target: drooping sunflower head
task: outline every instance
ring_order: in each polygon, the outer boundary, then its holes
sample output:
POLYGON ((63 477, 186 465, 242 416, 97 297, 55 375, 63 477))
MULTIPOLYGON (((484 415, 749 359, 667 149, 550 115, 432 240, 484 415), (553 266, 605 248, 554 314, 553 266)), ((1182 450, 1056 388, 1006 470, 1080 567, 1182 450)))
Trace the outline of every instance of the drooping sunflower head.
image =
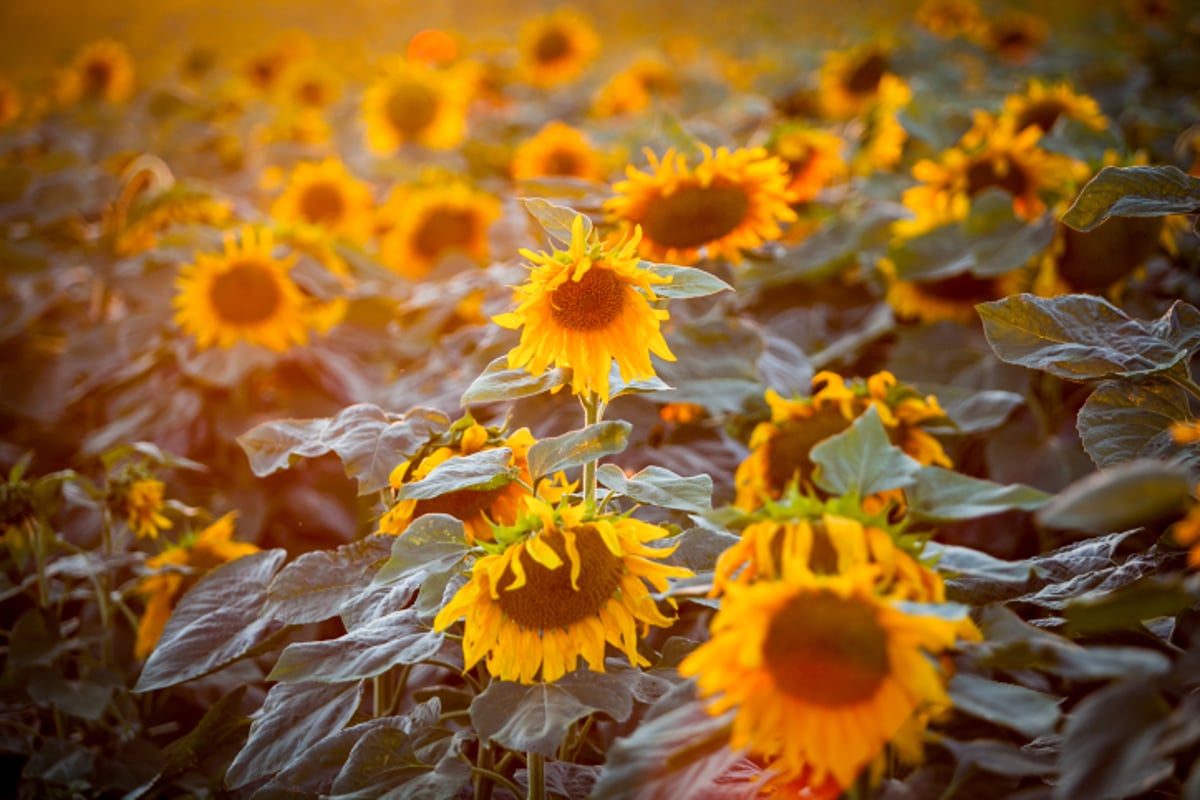
POLYGON ((670 148, 660 159, 648 149, 649 173, 629 165, 626 169, 626 179, 613 185, 614 196, 605 202, 605 211, 627 231, 636 226, 642 230, 641 253, 650 260, 682 264, 696 263, 702 252, 711 258, 723 257, 736 264, 741 262, 742 251, 782 237, 782 223, 794 222, 798 217, 790 206, 796 199, 789 187, 788 165, 761 147, 730 150, 721 146, 715 152, 702 144, 702 161, 690 168, 685 155, 670 148))
POLYGON ((280 259, 273 254, 274 240, 269 231, 245 227, 238 238, 232 231, 226 234, 224 251, 220 253, 202 252, 196 254, 194 263, 181 266, 176 283, 175 320, 184 333, 194 337, 199 350, 216 345, 226 349, 242 341, 280 352, 308 340, 306 317, 309 306, 304 294, 288 275, 296 255, 280 259))
POLYGON ((788 188, 793 194, 795 203, 809 202, 815 198, 820 191, 847 175, 847 166, 844 156, 846 143, 840 136, 828 130, 797 122, 786 122, 773 130, 766 146, 768 150, 786 164, 790 176, 788 188))
POLYGON ((758 509, 765 501, 781 498, 791 487, 804 487, 810 482, 814 466, 809 454, 814 445, 845 430, 869 407, 875 407, 892 443, 923 464, 952 465, 939 442, 921 428, 922 424, 945 422, 946 417, 935 396, 923 396, 909 385, 899 383, 891 373, 883 371, 864 379, 847 381, 836 373, 824 371, 813 377, 815 392, 808 398, 786 399, 773 390, 766 391, 765 398, 771 410, 771 418, 756 425, 750 439, 751 454, 738 466, 735 475, 735 506, 749 512, 758 509))
POLYGON ((915 20, 918 24, 935 35, 944 38, 953 38, 961 36, 972 36, 979 33, 984 23, 984 18, 978 4, 973 0, 923 0, 916 12, 915 20))
POLYGON ((134 63, 128 49, 119 42, 112 40, 102 40, 88 45, 77 53, 60 88, 64 101, 71 102, 78 100, 116 104, 124 103, 131 97, 134 89, 134 63))
POLYGON ((880 42, 869 42, 844 50, 835 50, 827 53, 819 74, 821 106, 827 118, 837 120, 851 119, 876 98, 885 75, 891 74, 891 48, 880 42))
POLYGON ((650 304, 657 299, 653 287, 670 281, 640 266, 637 254, 637 235, 610 246, 598 240, 595 232, 585 230, 582 216, 575 216, 569 249, 550 253, 520 252, 533 265, 527 282, 515 288, 516 310, 492 318, 501 327, 521 330, 520 343, 507 354, 510 368, 524 368, 537 376, 552 366, 572 369, 572 391, 577 394, 595 393, 606 403, 610 397, 610 374, 614 360, 625 382, 654 377, 650 353, 667 360, 675 360, 659 329, 670 313, 650 304))
POLYGON ((319 228, 335 236, 345 237, 354 241, 364 241, 371 232, 372 195, 368 186, 350 174, 344 164, 336 158, 330 158, 318 163, 301 163, 293 171, 285 189, 272 205, 271 215, 283 223, 298 223, 319 228))
POLYGON ((521 28, 518 41, 519 69, 526 81, 535 86, 545 88, 572 82, 580 76, 598 52, 600 41, 591 22, 586 16, 568 9, 560 9, 550 14, 529 19, 521 28))
POLYGON ((472 72, 461 68, 435 69, 421 64, 401 61, 391 63, 382 76, 367 88, 362 101, 368 147, 377 155, 391 155, 404 144, 412 143, 438 150, 449 150, 459 145, 465 136, 468 110, 474 81, 472 72))
POLYGON ((1014 118, 1013 130, 1020 132, 1031 126, 1036 126, 1044 133, 1049 132, 1060 118, 1072 119, 1094 130, 1103 130, 1108 127, 1108 121, 1095 99, 1087 95, 1077 94, 1066 81, 1051 85, 1034 77, 1024 93, 1010 95, 1005 99, 1003 113, 1014 118))
POLYGON ((470 580, 433 620, 437 631, 465 618, 463 647, 466 669, 484 659, 489 673, 498 679, 531 683, 539 679, 548 683, 575 669, 581 656, 591 670, 602 671, 608 643, 614 645, 634 666, 649 664, 638 652, 639 630, 670 625, 672 619, 661 612, 647 585, 662 593, 669 588, 669 579, 689 576, 691 571, 658 562, 674 549, 649 547, 648 543, 664 538, 666 530, 626 516, 590 514, 584 505, 560 504, 556 507, 531 496, 526 498, 524 512, 515 526, 497 530, 497 540, 474 562, 470 580))
POLYGON ((905 321, 928 323, 950 321, 965 325, 975 323, 978 319, 975 304, 997 299, 1027 290, 1030 277, 1026 269, 1019 268, 993 276, 979 276, 969 271, 930 280, 906 279, 898 278, 890 261, 884 259, 879 266, 887 282, 886 299, 898 318, 905 321))
POLYGON ((383 231, 380 241, 381 258, 387 266, 401 275, 412 280, 419 280, 433 270, 443 258, 455 253, 464 255, 476 264, 485 265, 490 255, 488 234, 491 226, 500 216, 500 202, 493 194, 475 188, 462 181, 455 181, 444 185, 420 185, 398 188, 388 199, 381 211, 379 223, 383 231))
POLYGON ((559 121, 552 121, 544 126, 537 134, 518 145, 513 155, 511 173, 514 179, 519 180, 543 177, 568 177, 591 181, 598 181, 604 179, 605 171, 600 153, 595 149, 583 131, 559 121))
POLYGON ((696 676, 700 695, 713 698, 708 709, 714 716, 736 708, 731 739, 733 749, 746 748, 768 760, 782 781, 805 777, 818 786, 830 777, 843 788, 850 786, 861 771, 878 756, 914 717, 931 708, 950 705, 936 657, 953 647, 962 622, 907 613, 890 599, 877 594, 873 567, 861 567, 840 575, 814 576, 797 556, 784 559, 779 580, 730 585, 710 626, 711 639, 697 648, 680 665, 681 675, 696 676))

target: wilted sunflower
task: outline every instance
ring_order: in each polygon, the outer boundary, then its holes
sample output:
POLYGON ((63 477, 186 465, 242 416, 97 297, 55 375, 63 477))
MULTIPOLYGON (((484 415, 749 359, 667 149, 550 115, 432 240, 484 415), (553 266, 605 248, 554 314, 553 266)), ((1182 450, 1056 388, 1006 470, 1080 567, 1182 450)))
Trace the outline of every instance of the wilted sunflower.
POLYGON ((1109 123, 1095 99, 1087 95, 1077 94, 1067 82, 1061 82, 1051 85, 1034 77, 1023 93, 1010 95, 1005 99, 1002 113, 1014 119, 1013 129, 1018 132, 1035 125, 1043 132, 1049 132, 1056 122, 1063 117, 1077 121, 1094 130, 1105 130, 1109 123))
POLYGON ((514 527, 496 530, 496 543, 474 562, 470 579, 435 617, 434 630, 444 630, 457 620, 465 618, 463 648, 466 670, 485 658, 488 672, 496 678, 529 684, 539 679, 548 683, 575 669, 582 655, 591 671, 604 671, 606 644, 615 645, 635 667, 649 664, 638 652, 639 629, 670 626, 672 618, 661 613, 646 584, 661 592, 669 588, 668 579, 691 576, 690 570, 657 562, 675 548, 649 548, 646 543, 665 538, 667 530, 620 514, 590 516, 584 504, 554 506, 531 496, 525 499, 526 511, 514 527))
POLYGON ((890 47, 880 42, 869 42, 844 50, 836 50, 828 52, 819 73, 820 105, 827 119, 844 120, 852 118, 877 98, 881 83, 885 75, 894 74, 890 70, 890 47))
POLYGON ((468 109, 474 80, 473 73, 460 68, 436 69, 419 64, 404 62, 392 62, 381 77, 365 91, 363 106, 368 147, 376 155, 391 155, 404 144, 412 143, 438 150, 449 150, 459 145, 465 136, 468 109))
POLYGON ((536 376, 552 365, 572 369, 572 391, 578 395, 593 391, 606 403, 610 398, 610 369, 615 359, 622 378, 628 382, 655 376, 649 354, 671 361, 675 360, 660 331, 661 323, 670 317, 668 311, 650 306, 657 298, 652 287, 670 280, 640 267, 637 253, 638 233, 610 247, 599 241, 593 233, 585 233, 582 216, 575 216, 569 249, 548 254, 520 251, 533 265, 528 282, 515 288, 516 310, 492 318, 500 327, 522 329, 520 343, 508 353, 509 368, 524 368, 536 376))
POLYGON ((150 478, 140 478, 133 481, 124 491, 120 501, 128 527, 140 538, 157 539, 159 532, 173 526, 172 521, 163 514, 165 484, 161 481, 150 478))
POLYGON ((229 512, 197 534, 186 538, 178 544, 147 560, 146 568, 155 572, 140 579, 138 592, 147 598, 146 607, 138 627, 135 649, 135 658, 146 658, 155 648, 179 598, 199 580, 203 573, 223 564, 259 550, 254 544, 231 541, 237 512, 229 512))
POLYGON ((526 80, 534 86, 546 88, 574 81, 593 60, 599 48, 599 39, 589 18, 568 9, 559 9, 553 13, 528 20, 520 29, 518 45, 519 70, 526 80))
POLYGON ((84 47, 74 58, 58 89, 62 102, 89 101, 99 101, 115 104, 123 103, 131 97, 134 89, 134 71, 133 60, 125 46, 113 40, 102 40, 84 47))
POLYGON ((847 165, 843 155, 846 148, 846 142, 835 133, 799 122, 786 122, 775 128, 768 139, 767 149, 786 164, 789 174, 788 190, 793 194, 793 203, 802 203, 812 201, 821 191, 846 175, 847 165))
POLYGON ((516 148, 512 158, 511 173, 513 178, 519 180, 543 177, 569 177, 598 182, 604 178, 605 172, 600 155, 592 145, 585 132, 559 121, 552 121, 544 126, 537 134, 523 142, 516 148))
POLYGON ((904 280, 896 276, 894 265, 886 258, 880 261, 880 270, 887 281, 886 299, 898 318, 907 321, 930 323, 945 321, 970 324, 978 320, 975 304, 997 299, 1027 290, 1031 277, 1023 266, 995 276, 978 276, 968 271, 932 280, 904 280))
POLYGON ((490 253, 488 235, 490 227, 500 217, 500 202, 490 193, 473 188, 460 180, 444 185, 422 185, 398 188, 388 199, 380 214, 381 235, 380 242, 381 259, 391 269, 411 280, 419 280, 425 276, 445 257, 453 253, 463 254, 480 266, 486 263, 490 253))
POLYGON ((306 315, 308 308, 304 295, 288 274, 296 255, 280 259, 273 255, 273 239, 269 231, 247 227, 242 230, 240 240, 231 232, 226 233, 224 253, 196 253, 195 263, 182 266, 176 282, 175 320, 185 334, 194 336, 199 350, 215 345, 228 349, 240 340, 281 352, 293 345, 307 342, 306 315))
POLYGON ((362 241, 369 237, 371 230, 372 199, 370 187, 350 174, 343 163, 336 158, 329 158, 319 163, 302 163, 295 168, 285 189, 272 206, 271 213, 277 220, 287 223, 301 223, 320 227, 331 234, 355 241, 362 241))
POLYGON ((834 372, 822 371, 813 378, 815 391, 811 397, 788 400, 773 390, 766 391, 765 398, 771 410, 771 419, 757 424, 750 438, 751 453, 738 467, 735 474, 736 507, 749 511, 759 508, 766 499, 779 499, 791 486, 803 487, 810 481, 814 465, 809 456, 812 447, 827 438, 842 432, 869 407, 875 407, 892 443, 922 464, 952 465, 939 442, 919 426, 926 422, 945 422, 946 416, 933 395, 923 396, 910 386, 898 383, 891 373, 883 371, 869 377, 848 382, 834 372))
POLYGON ((935 617, 910 615, 875 592, 876 579, 870 567, 858 568, 840 576, 815 576, 798 557, 783 560, 780 580, 729 586, 710 627, 711 638, 686 657, 678 669, 683 676, 696 676, 700 695, 713 698, 708 711, 715 716, 736 708, 730 746, 765 756, 783 781, 804 776, 819 785, 830 776, 844 789, 898 735, 920 734, 920 730, 902 731, 904 724, 925 709, 950 705, 944 679, 934 658, 954 645, 959 623, 935 617))
POLYGON ((709 258, 723 257, 734 263, 741 263, 742 250, 757 247, 782 235, 781 223, 796 222, 797 216, 790 206, 795 196, 788 188, 789 176, 786 164, 760 147, 731 151, 723 147, 715 151, 701 144, 702 161, 690 169, 685 155, 669 148, 660 161, 651 150, 645 150, 650 172, 642 172, 631 165, 626 167, 626 179, 613 185, 615 195, 605 202, 605 210, 627 231, 638 225, 642 232, 641 252, 646 259, 689 265, 699 260, 702 249, 709 258))

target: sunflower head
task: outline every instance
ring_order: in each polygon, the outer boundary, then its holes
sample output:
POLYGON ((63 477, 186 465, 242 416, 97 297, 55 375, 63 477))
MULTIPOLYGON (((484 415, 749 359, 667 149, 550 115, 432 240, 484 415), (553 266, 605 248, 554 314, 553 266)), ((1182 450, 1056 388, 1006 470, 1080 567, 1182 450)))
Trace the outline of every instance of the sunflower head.
POLYGON ((455 253, 464 255, 478 265, 485 265, 490 255, 488 234, 491 226, 500 216, 500 201, 491 194, 475 188, 460 180, 441 185, 419 185, 397 188, 381 209, 377 225, 381 229, 380 250, 383 263, 407 279, 418 280, 426 276, 446 257, 455 253))
POLYGON ((571 82, 578 78, 595 57, 600 43, 591 21, 583 15, 568 9, 559 9, 553 13, 528 20, 520 30, 518 44, 519 70, 526 80, 534 86, 546 88, 571 82))
POLYGON ((657 98, 679 95, 680 87, 674 72, 666 62, 654 55, 644 55, 624 69, 612 75, 606 83, 597 91, 592 104, 592 113, 599 118, 609 118, 644 111, 657 98))
POLYGON ((153 476, 145 464, 126 464, 112 478, 108 503, 114 513, 125 520, 127 526, 139 538, 157 539, 160 531, 172 528, 174 522, 163 514, 165 504, 164 500, 165 484, 153 476))
POLYGON ((702 160, 693 169, 685 155, 670 148, 661 159, 646 149, 650 172, 642 172, 631 165, 626 168, 626 179, 613 185, 614 196, 605 203, 605 211, 627 231, 639 226, 642 234, 640 251, 647 259, 687 265, 698 261, 702 252, 711 258, 723 257, 734 263, 740 263, 743 250, 760 246, 765 242, 779 239, 783 233, 781 223, 795 222, 798 217, 791 207, 796 195, 789 189, 788 165, 761 147, 731 151, 723 147, 715 151, 701 144, 702 160))
POLYGON ((768 150, 786 164, 790 178, 788 188, 793 194, 795 203, 804 203, 815 199, 819 192, 845 176, 847 172, 847 165, 844 159, 845 143, 841 137, 827 130, 796 122, 788 122, 779 126, 773 131, 766 145, 768 150))
POLYGON ((1026 63, 1037 55, 1049 37, 1049 25, 1043 18, 1032 13, 1013 11, 994 17, 984 25, 977 35, 980 44, 1004 61, 1016 64, 1026 63))
POLYGON ((363 241, 371 234, 370 219, 373 204, 369 187, 349 173, 344 164, 335 157, 319 163, 302 163, 295 168, 285 189, 272 206, 271 213, 278 221, 314 226, 336 236, 342 236, 355 241, 363 241))
POLYGON ((390 155, 403 145, 411 143, 438 150, 448 150, 457 147, 465 137, 467 114, 474 83, 474 73, 464 67, 437 69, 417 63, 403 61, 391 63, 384 74, 367 88, 362 101, 368 147, 377 155, 390 155))
POLYGON ((649 357, 651 353, 667 360, 675 360, 660 331, 661 323, 670 317, 667 311, 650 305, 657 298, 652 288, 670 280, 641 267, 637 255, 638 233, 611 246, 600 241, 593 230, 586 230, 583 216, 575 216, 569 249, 542 254, 522 249, 521 253, 532 265, 528 282, 515 288, 516 310, 492 318, 501 327, 521 330, 520 343, 507 354, 510 368, 524 368, 538 376, 552 366, 572 369, 572 391, 578 395, 593 392, 607 403, 610 396, 610 374, 614 360, 624 381, 652 378, 655 373, 649 357))
POLYGON ((116 104, 124 103, 131 97, 134 89, 134 66, 132 57, 125 46, 115 40, 102 40, 88 45, 78 52, 66 73, 62 74, 58 92, 62 102, 73 102, 78 100, 116 104))
POLYGON ((843 120, 852 118, 877 97, 884 77, 892 73, 890 63, 891 56, 890 47, 880 42, 870 42, 845 50, 837 50, 827 53, 819 74, 821 105, 825 116, 830 119, 843 120))
POLYGON ((603 671, 606 646, 612 643, 633 665, 648 665, 637 649, 640 629, 671 624, 650 595, 647 584, 660 592, 667 591, 669 579, 690 576, 690 570, 658 563, 673 550, 650 547, 648 543, 665 537, 666 530, 623 515, 594 515, 582 504, 560 503, 557 507, 530 495, 516 524, 496 529, 496 539, 474 563, 470 580, 435 617, 434 628, 440 631, 465 618, 463 644, 466 669, 485 659, 489 673, 502 680, 551 682, 577 667, 580 656, 592 670, 603 671))
POLYGON ((977 35, 984 24, 984 18, 976 0, 923 0, 916 12, 915 19, 919 25, 935 35, 944 38, 951 38, 977 35))
POLYGON ((1024 93, 1011 95, 1005 99, 1003 113, 1014 118, 1013 130, 1020 132, 1031 126, 1037 126, 1042 132, 1049 132, 1060 118, 1072 119, 1094 130, 1103 130, 1108 127, 1108 121, 1095 99, 1087 95, 1077 94, 1066 81, 1051 85, 1035 78, 1029 84, 1024 93))
POLYGON ((1029 276, 1023 267, 994 276, 978 276, 968 271, 931 280, 903 279, 896 276, 894 265, 885 258, 879 266, 887 284, 886 299, 899 319, 910 322, 929 323, 948 321, 966 325, 975 323, 978 318, 975 306, 979 303, 997 299, 1028 290, 1029 276))
POLYGON ((594 148, 583 131, 559 121, 552 121, 546 125, 535 135, 518 146, 513 154, 511 173, 514 179, 520 180, 543 177, 568 177, 591 181, 602 180, 605 172, 600 154, 594 148))

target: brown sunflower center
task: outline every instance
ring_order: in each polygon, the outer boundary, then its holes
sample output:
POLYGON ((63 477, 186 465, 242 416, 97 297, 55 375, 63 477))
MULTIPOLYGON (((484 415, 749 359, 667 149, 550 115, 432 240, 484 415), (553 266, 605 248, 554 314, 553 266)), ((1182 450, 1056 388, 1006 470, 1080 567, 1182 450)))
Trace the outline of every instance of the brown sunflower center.
POLYGON ((969 273, 963 273, 943 279, 918 283, 917 286, 921 294, 933 298, 954 301, 977 301, 994 297, 997 293, 997 281, 993 278, 982 278, 969 273))
POLYGON ((465 248, 472 240, 475 230, 474 216, 467 210, 444 207, 435 209, 421 223, 414 236, 413 247, 418 254, 429 260, 435 260, 444 253, 452 250, 465 248))
POLYGON ((887 68, 887 61, 881 53, 871 53, 855 66, 846 77, 844 83, 845 89, 854 95, 867 95, 876 91, 887 68))
POLYGON ((331 94, 327 86, 316 80, 305 80, 299 84, 295 91, 295 95, 299 104, 308 107, 322 107, 329 103, 331 94))
POLYGON ((594 265, 577 281, 567 280, 552 292, 550 299, 553 320, 561 327, 571 330, 585 331, 602 329, 618 319, 624 307, 627 288, 614 272, 599 265, 594 265))
POLYGON ((547 154, 543 161, 543 170, 546 175, 555 176, 576 176, 582 171, 582 164, 576 153, 560 148, 554 150, 547 154))
POLYGON ((214 278, 211 284, 209 298, 216 315, 224 322, 239 324, 250 324, 262 322, 271 318, 283 301, 278 276, 268 267, 255 261, 240 261, 233 264, 214 278))
POLYGON ((500 588, 498 603, 505 615, 526 629, 542 631, 568 627, 598 613, 618 589, 625 568, 622 560, 608 549, 600 535, 591 525, 584 525, 574 530, 581 566, 576 589, 571 586, 571 564, 567 557, 564 535, 556 530, 542 539, 564 562, 556 569, 550 569, 536 562, 523 550, 519 557, 528 582, 518 589, 500 588))
POLYGON ((417 501, 413 514, 414 518, 427 514, 438 513, 447 514, 463 521, 473 519, 481 513, 489 511, 494 503, 504 491, 506 487, 500 487, 495 489, 485 490, 461 489, 431 498, 417 501))
POLYGON ((1015 197, 1022 197, 1029 187, 1026 178, 1019 166, 1009 160, 1005 170, 998 169, 996 163, 991 159, 981 159, 971 164, 966 170, 967 192, 970 197, 974 197, 986 189, 997 186, 1015 197))
POLYGON ((407 137, 416 136, 426 129, 434 120, 437 112, 438 102, 434 91, 425 85, 414 83, 406 83, 395 86, 388 97, 384 111, 388 123, 397 131, 407 137))
POLYGON ((104 93, 112 82, 113 74, 113 67, 109 62, 97 59, 88 62, 82 72, 83 91, 85 95, 94 97, 104 93))
POLYGON ((1102 225, 1088 232, 1080 232, 1060 225, 1065 247, 1057 265, 1059 275, 1078 291, 1096 291, 1106 287, 1143 264, 1155 249, 1164 224, 1163 217, 1123 217, 1113 216, 1102 225))
POLYGON ((763 661, 781 691, 803 702, 826 708, 844 708, 872 698, 888 676, 890 664, 887 649, 887 635, 880 622, 878 611, 860 601, 842 597, 827 590, 796 597, 776 615, 769 625, 763 646, 763 661))
POLYGON ((811 475, 814 465, 809 456, 812 447, 830 436, 840 433, 848 428, 850 424, 836 407, 830 406, 818 410, 812 417, 782 423, 778 434, 766 443, 766 487, 772 496, 778 497, 791 482, 797 481, 802 485, 811 475))
POLYGON ((1032 125, 1036 125, 1044 132, 1049 132, 1056 122, 1068 109, 1061 101, 1051 98, 1037 101, 1028 105, 1017 118, 1016 128, 1019 132, 1032 125))
POLYGON ((745 220, 750 206, 749 197, 741 187, 725 185, 698 186, 682 186, 676 193, 657 198, 648 206, 641 222, 646 237, 665 247, 683 249, 695 248, 720 239, 738 228, 745 220))
POLYGON ((537 61, 543 63, 553 62, 566 58, 571 52, 571 42, 566 33, 556 27, 544 32, 538 39, 534 48, 534 56, 537 61))
POLYGON ((335 223, 341 220, 346 211, 346 202, 343 194, 339 187, 332 183, 322 181, 310 185, 304 191, 299 204, 299 210, 302 217, 311 224, 335 223))

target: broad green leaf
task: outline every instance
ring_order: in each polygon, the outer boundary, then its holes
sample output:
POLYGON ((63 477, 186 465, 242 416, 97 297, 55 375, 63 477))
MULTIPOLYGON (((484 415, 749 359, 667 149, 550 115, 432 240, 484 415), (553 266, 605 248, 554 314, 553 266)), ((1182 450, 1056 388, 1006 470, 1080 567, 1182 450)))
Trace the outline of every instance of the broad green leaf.
POLYGON ((936 522, 947 522, 977 518, 1015 509, 1031 511, 1043 506, 1051 496, 1039 490, 1019 484, 1004 485, 972 477, 936 466, 926 466, 919 470, 913 484, 906 489, 909 515, 915 519, 936 522))
POLYGON ((1068 604, 1064 610, 1066 621, 1065 633, 1071 637, 1107 631, 1134 628, 1144 620, 1165 616, 1173 616, 1195 605, 1197 601, 1196 581, 1185 581, 1180 574, 1145 576, 1115 591, 1086 595, 1068 604))
POLYGON ((425 500, 461 490, 487 491, 500 488, 512 482, 518 476, 518 469, 509 465, 512 455, 511 448, 499 447, 477 451, 468 455, 451 457, 434 468, 424 479, 406 484, 396 492, 396 500, 425 500))
POLYGON ((999 740, 979 738, 961 742, 941 735, 936 742, 954 755, 956 762, 954 779, 943 793, 943 797, 955 797, 953 790, 967 778, 972 769, 979 769, 991 773, 1012 778, 1053 775, 1058 768, 1051 754, 1026 751, 1014 744, 999 740))
POLYGON ((278 772, 318 742, 344 727, 350 720, 359 706, 361 692, 360 685, 356 682, 349 684, 276 684, 269 690, 260 715, 253 722, 247 742, 230 766, 225 776, 225 784, 232 790, 278 772))
POLYGON ((822 488, 837 495, 853 494, 862 498, 881 491, 912 485, 922 466, 891 443, 876 409, 872 405, 846 430, 820 442, 811 449, 810 458, 817 467, 813 480, 822 488))
POLYGON ((1167 724, 1170 708, 1152 682, 1141 680, 1125 680, 1092 692, 1083 698, 1072 710, 1064 726, 1059 780, 1054 789, 1055 800, 1072 800, 1085 797, 1118 798, 1140 793, 1153 783, 1148 779, 1165 771, 1169 774, 1172 765, 1156 753, 1156 745, 1167 724))
POLYGON ((656 376, 645 379, 637 379, 627 382, 620 374, 619 365, 614 361, 610 370, 610 400, 623 395, 648 394, 664 391, 669 391, 673 388, 656 376))
POLYGON ((1036 574, 1036 566, 1029 561, 1005 561, 973 548, 936 542, 926 542, 922 556, 936 558, 937 569, 946 579, 947 595, 952 599, 979 605, 983 605, 1020 594, 1030 585, 1031 580, 1036 574))
POLYGON ((538 375, 534 375, 524 369, 510 369, 507 365, 507 356, 500 356, 489 363, 482 373, 474 380, 462 396, 460 404, 463 408, 474 404, 513 400, 537 395, 547 391, 553 391, 567 384, 571 378, 568 370, 557 368, 551 369, 538 375))
POLYGON ((1189 175, 1176 166, 1105 166, 1084 187, 1072 205, 1062 218, 1062 222, 1072 228, 1082 231, 1092 230, 1112 216, 1161 216, 1173 214, 1192 214, 1200 212, 1200 179, 1189 175))
POLYGON ((140 693, 176 685, 214 672, 239 659, 255 654, 281 629, 281 623, 261 615, 267 596, 267 586, 287 557, 286 549, 277 548, 246 555, 217 567, 205 576, 182 597, 170 618, 156 647, 143 667, 134 691, 140 693))
POLYGON ((628 478, 620 468, 610 464, 600 465, 597 471, 597 479, 600 484, 642 504, 664 508, 700 513, 710 510, 713 485, 710 475, 683 477, 663 468, 655 466, 648 467, 628 478))
POLYGON ((1068 380, 1079 381, 1147 375, 1168 370, 1190 356, 1197 346, 1196 333, 1200 328, 1200 310, 1177 301, 1159 320, 1148 322, 1133 319, 1103 298, 1092 295, 1075 294, 1043 299, 1028 293, 976 305, 990 345, 1001 360, 1033 369, 1040 369, 1068 380))
POLYGON ((583 231, 585 238, 591 235, 593 228, 591 220, 586 216, 564 206, 559 205, 542 198, 530 197, 520 199, 527 209, 541 225, 548 235, 564 245, 570 246, 572 239, 572 226, 576 218, 583 219, 583 231))
POLYGON ((724 291, 733 291, 733 287, 719 278, 703 269, 644 261, 640 261, 639 266, 661 277, 671 278, 669 283, 651 285, 656 296, 675 299, 707 296, 724 291))
POLYGON ((604 713, 617 722, 624 722, 631 715, 633 708, 633 688, 628 674, 578 670, 564 676, 554 683, 525 685, 506 681, 493 681, 485 691, 476 697, 470 708, 471 720, 481 739, 494 741, 512 750, 535 752, 553 757, 572 723, 598 712, 604 713))
POLYGON ((536 481, 555 472, 577 466, 605 455, 615 454, 625 449, 633 425, 624 421, 605 421, 558 436, 540 440, 528 449, 527 464, 532 477, 536 481))
POLYGON ((1100 470, 1071 484, 1036 512, 1035 518, 1039 525, 1049 528, 1081 531, 1094 534, 1116 532, 1159 521, 1171 515, 1180 515, 1188 508, 1193 479, 1184 467, 1152 459, 1137 459, 1100 470))
POLYGON ((995 681, 967 673, 959 673, 949 680, 949 694, 956 710, 1015 731, 1031 738, 1052 733, 1060 717, 1059 705, 1063 699, 1014 684, 995 681))
POLYGON ((449 570, 463 559, 470 550, 461 521, 444 514, 429 514, 414 520, 403 533, 395 537, 390 558, 383 565, 376 574, 374 580, 376 584, 392 583, 409 576, 423 576, 449 570))
POLYGON ((290 624, 308 624, 337 616, 350 601, 371 586, 375 571, 389 557, 396 539, 389 535, 373 535, 330 550, 312 551, 301 555, 280 570, 268 587, 262 615, 290 624))
POLYGON ((421 622, 416 609, 409 608, 394 612, 353 629, 338 638, 309 642, 294 642, 284 649, 266 680, 284 683, 344 683, 377 676, 397 665, 417 664, 438 654, 443 647, 444 635, 433 631, 421 622))
POLYGON ((1103 381, 1089 396, 1078 414, 1076 424, 1083 446, 1096 465, 1102 468, 1139 458, 1164 459, 1185 463, 1195 476, 1200 476, 1200 446, 1177 444, 1169 431, 1173 423, 1193 420, 1187 392, 1175 384, 1161 380, 1144 378, 1103 381))

